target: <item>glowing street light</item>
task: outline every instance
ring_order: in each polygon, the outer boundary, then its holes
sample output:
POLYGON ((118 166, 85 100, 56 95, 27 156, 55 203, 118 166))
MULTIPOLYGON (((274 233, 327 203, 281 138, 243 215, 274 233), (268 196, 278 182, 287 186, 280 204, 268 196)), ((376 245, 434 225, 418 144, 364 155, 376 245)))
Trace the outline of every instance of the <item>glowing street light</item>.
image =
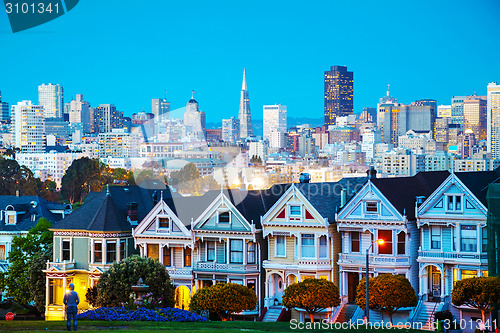
POLYGON ((374 244, 378 244, 379 246, 384 245, 385 242, 384 239, 377 239, 376 241, 372 242, 368 248, 366 250, 366 302, 365 313, 366 323, 369 323, 369 252, 372 247, 374 244))

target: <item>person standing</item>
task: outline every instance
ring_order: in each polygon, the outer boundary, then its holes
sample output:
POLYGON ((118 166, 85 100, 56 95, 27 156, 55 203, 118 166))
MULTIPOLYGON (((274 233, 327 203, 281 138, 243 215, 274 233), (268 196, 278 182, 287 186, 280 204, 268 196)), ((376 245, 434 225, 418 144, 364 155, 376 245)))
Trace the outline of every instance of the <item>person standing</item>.
POLYGON ((67 307, 66 313, 67 315, 67 330, 71 332, 71 318, 73 318, 73 330, 77 332, 77 315, 78 309, 77 307, 79 303, 79 297, 77 293, 74 289, 75 288, 73 283, 72 282, 69 286, 69 291, 65 294, 63 298, 63 302, 67 307))

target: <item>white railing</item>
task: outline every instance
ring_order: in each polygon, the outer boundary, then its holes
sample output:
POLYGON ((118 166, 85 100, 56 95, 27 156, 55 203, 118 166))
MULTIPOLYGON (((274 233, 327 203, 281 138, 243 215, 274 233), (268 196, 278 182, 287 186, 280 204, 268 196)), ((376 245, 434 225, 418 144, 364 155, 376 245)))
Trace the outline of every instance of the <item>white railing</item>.
POLYGON ((75 269, 76 267, 74 258, 73 261, 53 262, 47 262, 46 264, 47 270, 49 270, 53 268, 55 268, 59 270, 64 271, 71 269, 75 269))
MULTIPOLYGON (((408 265, 410 262, 409 256, 393 256, 373 255, 373 254, 369 256, 369 263, 374 265, 381 264, 387 264, 387 263, 391 264, 408 265)), ((341 263, 366 264, 366 255, 348 254, 340 254, 340 258, 339 262, 341 263)))
POLYGON ((313 260, 299 260, 298 264, 301 265, 310 265, 325 266, 329 266, 330 264, 330 260, 317 260, 311 259, 313 260))
POLYGON ((448 252, 428 251, 419 251, 418 254, 419 257, 431 258, 444 259, 448 259, 471 260, 487 260, 487 254, 480 254, 472 252, 471 253, 463 252, 458 253, 456 252, 448 252))
POLYGON ((169 274, 170 277, 181 276, 188 276, 192 275, 192 268, 167 268, 167 270, 169 274))
POLYGON ((218 263, 210 262, 198 262, 194 264, 194 269, 200 270, 215 271, 226 271, 243 272, 254 271, 258 272, 258 265, 254 264, 247 265, 218 263))

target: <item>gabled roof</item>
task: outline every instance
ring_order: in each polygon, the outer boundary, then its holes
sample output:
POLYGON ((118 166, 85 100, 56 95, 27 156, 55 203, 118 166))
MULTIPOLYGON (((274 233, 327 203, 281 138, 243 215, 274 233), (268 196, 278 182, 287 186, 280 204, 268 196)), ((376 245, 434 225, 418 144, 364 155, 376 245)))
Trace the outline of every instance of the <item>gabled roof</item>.
POLYGON ((12 206, 17 212, 25 212, 22 214, 17 214, 17 223, 14 225, 9 225, 5 223, 5 217, 0 222, 0 231, 13 232, 27 231, 36 225, 39 218, 46 218, 53 224, 55 224, 62 219, 62 215, 50 213, 51 205, 58 204, 46 200, 38 196, 26 196, 2 195, 0 198, 0 210, 5 210, 8 206, 12 206), (35 217, 33 222, 32 218, 33 214, 35 217))
MULTIPOLYGON (((309 183, 297 183, 295 185, 311 204, 323 217, 328 218, 328 222, 332 224, 335 220, 335 215, 341 203, 341 192, 342 188, 346 190, 347 201, 359 190, 363 187, 367 180, 367 177, 357 177, 353 178, 344 178, 337 182, 309 183)), ((275 185, 269 190, 273 193, 279 193, 284 194, 292 184, 278 184, 280 185, 275 185)))
POLYGON ((399 212, 407 216, 408 220, 412 220, 415 219, 415 209, 416 197, 419 196, 429 197, 447 178, 451 174, 447 171, 434 171, 430 172, 421 172, 412 177, 378 178, 370 180, 384 195, 399 212))
MULTIPOLYGON (((85 200, 84 204, 52 228, 55 230, 76 230, 118 232, 131 231, 132 227, 127 219, 127 214, 128 204, 133 202, 137 203, 137 209, 138 221, 142 220, 154 206, 155 201, 160 200, 161 190, 147 189, 137 186, 110 186, 109 190, 105 187, 102 192, 91 192, 85 200)), ((172 202, 172 194, 169 188, 162 190, 164 200, 172 202)))
POLYGON ((492 171, 463 172, 456 172, 455 174, 463 183, 476 197, 486 208, 488 206, 486 200, 486 194, 490 183, 500 183, 500 167, 492 171))

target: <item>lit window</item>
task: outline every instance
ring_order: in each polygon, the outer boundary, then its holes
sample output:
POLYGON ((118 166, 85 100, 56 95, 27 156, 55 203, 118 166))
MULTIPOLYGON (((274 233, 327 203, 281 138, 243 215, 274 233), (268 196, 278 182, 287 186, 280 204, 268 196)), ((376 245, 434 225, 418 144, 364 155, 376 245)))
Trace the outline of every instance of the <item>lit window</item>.
POLYGON ((189 267, 191 266, 192 252, 191 248, 185 248, 184 251, 184 265, 185 267, 189 267))
POLYGON ((160 217, 159 220, 159 228, 165 229, 169 229, 170 223, 170 222, 169 218, 164 217, 160 217))
POLYGON ((163 250, 163 265, 168 267, 171 266, 171 249, 166 247, 164 247, 163 250))
POLYGON ((94 245, 94 262, 98 263, 102 263, 102 243, 100 242, 95 242, 94 245))
POLYGON ((380 254, 393 254, 392 243, 392 237, 393 231, 391 230, 379 230, 378 233, 378 239, 381 239, 385 241, 382 245, 378 245, 379 253, 380 254))

